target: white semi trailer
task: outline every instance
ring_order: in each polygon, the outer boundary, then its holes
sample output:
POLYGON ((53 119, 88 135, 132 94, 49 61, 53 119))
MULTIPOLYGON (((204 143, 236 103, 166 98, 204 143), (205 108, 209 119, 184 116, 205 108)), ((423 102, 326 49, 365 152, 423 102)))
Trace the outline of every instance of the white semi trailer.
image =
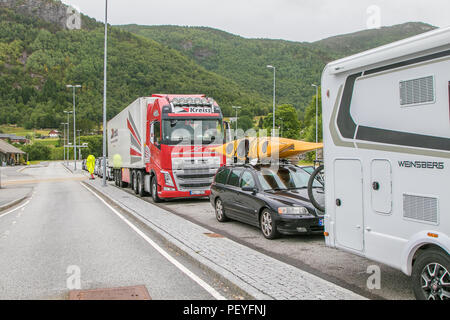
POLYGON ((325 204, 326 210, 325 227, 326 243, 330 247, 340 248, 401 270, 412 278, 415 296, 419 299, 450 299, 450 60, 450 28, 440 29, 381 47, 330 63, 325 68, 322 78, 322 96, 324 143, 325 204))

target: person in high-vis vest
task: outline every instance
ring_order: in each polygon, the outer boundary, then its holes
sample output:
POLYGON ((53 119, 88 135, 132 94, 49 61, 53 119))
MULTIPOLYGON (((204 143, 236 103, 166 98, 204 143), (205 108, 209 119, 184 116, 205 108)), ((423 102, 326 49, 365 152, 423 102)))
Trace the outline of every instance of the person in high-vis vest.
POLYGON ((93 155, 89 155, 86 160, 86 166, 88 171, 91 175, 91 178, 89 179, 93 180, 95 179, 94 175, 93 175, 95 167, 95 160, 96 160, 94 156, 93 155))

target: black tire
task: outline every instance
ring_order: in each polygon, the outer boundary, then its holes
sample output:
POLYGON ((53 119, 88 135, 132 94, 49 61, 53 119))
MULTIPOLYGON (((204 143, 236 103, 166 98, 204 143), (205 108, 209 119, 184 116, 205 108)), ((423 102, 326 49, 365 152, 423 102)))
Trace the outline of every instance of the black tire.
POLYGON ((132 177, 132 185, 131 187, 135 194, 138 194, 138 172, 134 171, 133 170, 132 177))
POLYGON ((270 240, 278 238, 280 235, 277 229, 277 223, 275 219, 274 220, 274 215, 270 210, 266 209, 264 209, 261 214, 260 219, 260 228, 265 238, 270 239, 270 240))
POLYGON ((314 196, 313 190, 314 190, 313 186, 314 180, 315 182, 316 177, 320 172, 324 170, 324 165, 321 165, 315 169, 313 173, 312 173, 308 182, 308 195, 309 199, 314 207, 322 212, 325 212, 325 207, 319 204, 316 200, 314 196))
POLYGON ((413 267, 411 280, 414 293, 417 300, 450 300, 450 288, 447 283, 450 283, 450 256, 442 250, 436 249, 428 249, 420 254, 415 261, 413 267), (446 283, 447 285, 443 287, 442 283, 446 283), (426 282, 425 278, 430 279, 426 282))
POLYGON ((220 222, 225 222, 229 221, 229 218, 226 216, 225 211, 223 205, 223 201, 219 198, 217 198, 215 202, 215 213, 216 219, 220 222))
POLYGON ((163 201, 159 198, 157 191, 158 186, 157 181, 157 180, 156 176, 153 176, 152 179, 151 184, 152 198, 155 203, 159 203, 163 201))
POLYGON ((144 177, 145 177, 142 171, 139 171, 137 175, 137 194, 142 197, 144 197, 146 194, 144 186, 144 177))

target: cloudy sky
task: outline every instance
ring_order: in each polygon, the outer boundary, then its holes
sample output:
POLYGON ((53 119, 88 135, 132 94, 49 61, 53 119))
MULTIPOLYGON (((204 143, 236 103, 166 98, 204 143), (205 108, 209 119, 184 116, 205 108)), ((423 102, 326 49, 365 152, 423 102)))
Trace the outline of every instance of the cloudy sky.
MULTIPOLYGON (((216 28, 249 38, 266 38, 283 39, 297 41, 313 41, 340 34, 354 32, 370 27, 387 26, 413 21, 422 21, 440 27, 449 26, 450 0, 444 0, 158 0, 109 0, 109 23, 114 24, 125 24, 158 25, 165 24, 197 26, 206 26, 216 28)), ((73 5, 84 13, 99 20, 104 22, 104 0, 62 0, 65 4, 73 5)))

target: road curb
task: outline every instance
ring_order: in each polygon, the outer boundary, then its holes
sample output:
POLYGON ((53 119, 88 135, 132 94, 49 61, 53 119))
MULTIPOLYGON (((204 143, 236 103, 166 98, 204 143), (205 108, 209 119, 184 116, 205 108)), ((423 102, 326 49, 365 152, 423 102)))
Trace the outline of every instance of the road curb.
POLYGON ((227 285, 234 288, 236 291, 241 292, 246 299, 265 300, 273 300, 273 298, 263 293, 240 279, 229 271, 201 256, 165 231, 156 226, 136 212, 108 196, 95 186, 83 181, 82 183, 95 192, 99 194, 109 202, 117 206, 147 226, 155 234, 173 250, 188 258, 195 263, 202 269, 218 278, 227 285))
POLYGON ((31 195, 32 191, 32 189, 28 194, 18 199, 14 200, 9 203, 8 203, 5 205, 0 206, 0 216, 3 211, 4 211, 19 204, 25 200, 31 195))

